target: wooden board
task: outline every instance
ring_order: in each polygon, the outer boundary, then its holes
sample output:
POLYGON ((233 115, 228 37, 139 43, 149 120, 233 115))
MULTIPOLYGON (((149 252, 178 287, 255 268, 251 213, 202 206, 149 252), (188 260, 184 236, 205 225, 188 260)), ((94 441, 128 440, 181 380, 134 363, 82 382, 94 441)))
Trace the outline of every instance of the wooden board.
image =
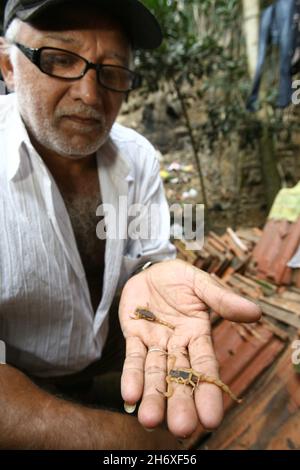
POLYGON ((296 328, 300 328, 300 318, 294 313, 287 311, 284 310, 271 304, 265 300, 259 299, 258 302, 262 308, 264 314, 268 315, 280 321, 296 328))

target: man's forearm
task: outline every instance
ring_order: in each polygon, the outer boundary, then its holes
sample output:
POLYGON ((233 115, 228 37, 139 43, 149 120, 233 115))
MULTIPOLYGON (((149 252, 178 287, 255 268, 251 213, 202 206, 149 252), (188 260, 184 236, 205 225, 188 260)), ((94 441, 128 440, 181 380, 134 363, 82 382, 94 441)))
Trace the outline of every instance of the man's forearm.
POLYGON ((62 400, 40 389, 27 378, 23 373, 7 365, 0 365, 0 448, 19 449, 157 449, 177 449, 177 442, 165 431, 156 431, 152 433, 148 433, 141 427, 136 418, 103 410, 96 410, 62 400))

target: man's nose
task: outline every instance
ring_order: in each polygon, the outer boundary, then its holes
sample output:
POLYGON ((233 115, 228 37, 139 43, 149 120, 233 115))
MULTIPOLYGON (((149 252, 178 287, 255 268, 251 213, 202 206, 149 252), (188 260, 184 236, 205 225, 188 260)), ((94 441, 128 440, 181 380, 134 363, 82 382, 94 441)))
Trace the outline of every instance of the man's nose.
POLYGON ((84 76, 80 79, 73 83, 71 89, 71 94, 73 99, 79 99, 85 104, 90 106, 94 106, 101 103, 103 93, 103 89, 99 83, 97 78, 97 74, 95 70, 88 70, 84 76))

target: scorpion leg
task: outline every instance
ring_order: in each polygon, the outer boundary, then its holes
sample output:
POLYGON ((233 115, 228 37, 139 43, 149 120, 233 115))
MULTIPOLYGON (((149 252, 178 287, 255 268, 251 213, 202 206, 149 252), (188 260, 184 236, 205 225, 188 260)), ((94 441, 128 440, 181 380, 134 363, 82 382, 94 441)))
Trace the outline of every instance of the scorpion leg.
POLYGON ((191 391, 191 395, 193 395, 194 391, 198 384, 198 380, 196 384, 191 378, 188 383, 190 386, 191 384, 192 389, 191 391))
POLYGON ((166 398, 170 398, 173 394, 174 392, 173 388, 171 384, 172 381, 170 377, 168 376, 167 375, 166 380, 168 385, 167 386, 167 392, 163 393, 163 394, 166 398))
POLYGON ((199 380, 199 382, 204 382, 216 385, 217 386, 224 392, 229 395, 232 399, 238 403, 240 403, 243 401, 242 400, 236 397, 233 393, 230 388, 219 379, 214 377, 207 376, 204 374, 198 374, 199 380))

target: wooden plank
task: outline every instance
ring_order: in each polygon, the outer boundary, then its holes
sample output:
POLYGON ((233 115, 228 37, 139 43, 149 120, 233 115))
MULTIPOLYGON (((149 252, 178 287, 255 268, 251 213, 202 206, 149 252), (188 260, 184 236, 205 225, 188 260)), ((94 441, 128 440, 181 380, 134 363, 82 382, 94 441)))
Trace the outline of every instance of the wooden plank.
POLYGON ((298 293, 300 296, 300 288, 292 286, 289 288, 292 292, 298 293))
POLYGON ((233 241, 229 235, 230 234, 225 234, 223 238, 226 244, 228 245, 229 249, 233 252, 236 257, 242 260, 244 260, 245 256, 245 254, 233 241))
POLYGON ((260 279, 255 276, 251 275, 247 273, 247 277, 257 283, 262 289, 265 295, 267 295, 267 296, 275 294, 277 292, 278 288, 277 286, 268 281, 260 279))
POLYGON ((213 258, 213 259, 208 268, 207 267, 207 271, 208 273, 212 273, 216 272, 214 270, 218 268, 220 265, 220 260, 217 258, 213 258))
POLYGON ((261 292, 255 290, 252 286, 248 286, 248 285, 242 282, 234 276, 233 274, 228 281, 228 284, 235 288, 239 290, 241 294, 246 295, 253 299, 259 298, 261 296, 261 292))
POLYGON ((258 302, 263 310, 263 314, 267 315, 280 321, 296 328, 300 328, 300 318, 295 315, 295 314, 274 306, 264 300, 258 298, 258 302))
POLYGON ((278 291, 280 297, 284 299, 299 303, 300 305, 300 293, 295 292, 288 288, 284 287, 281 290, 281 287, 278 291))
POLYGON ((278 296, 275 296, 271 297, 267 297, 269 298, 265 300, 276 307, 278 307, 285 311, 294 313, 298 316, 300 316, 300 303, 284 299, 278 296))
POLYGON ((220 256, 224 255, 227 251, 227 249, 223 247, 221 246, 223 245, 218 244, 213 238, 209 237, 207 240, 206 245, 212 246, 219 254, 219 256, 220 256))
POLYGON ((238 273, 236 273, 233 275, 233 279, 234 278, 246 285, 253 290, 254 293, 255 291, 255 298, 257 298, 257 296, 263 295, 263 292, 261 288, 257 283, 253 281, 249 278, 238 273))
POLYGON ((224 259, 220 261, 219 265, 210 273, 215 274, 220 278, 231 263, 231 259, 228 259, 226 256, 224 259))
POLYGON ((194 266, 195 266, 200 269, 203 269, 206 261, 204 259, 200 258, 199 258, 195 261, 194 266))
POLYGON ((246 254, 248 253, 248 248, 240 239, 237 235, 231 228, 227 228, 227 232, 231 238, 233 242, 240 250, 246 254))
POLYGON ((259 236, 257 233, 255 233, 253 229, 238 229, 237 231, 236 229, 236 234, 243 240, 247 241, 247 242, 251 243, 252 246, 257 244, 259 241, 261 237, 261 233, 259 236))
POLYGON ((205 245, 206 250, 213 256, 220 259, 224 259, 224 254, 218 250, 211 244, 210 240, 208 240, 205 245))
POLYGON ((249 277, 245 275, 242 275, 238 273, 237 272, 234 276, 238 279, 239 279, 247 284, 252 287, 261 291, 261 289, 259 285, 249 277))
POLYGON ((256 227, 255 227, 252 229, 254 234, 258 237, 261 238, 261 237, 263 233, 264 232, 260 229, 256 227))
POLYGON ((222 237, 220 237, 216 234, 214 232, 210 231, 209 233, 209 237, 216 241, 220 246, 221 247, 226 251, 228 250, 228 246, 226 244, 223 240, 222 237))
POLYGON ((269 329, 273 334, 280 338, 284 341, 287 341, 289 337, 288 333, 284 331, 284 330, 280 328, 271 321, 264 316, 259 321, 259 323, 263 324, 265 328, 269 329))

